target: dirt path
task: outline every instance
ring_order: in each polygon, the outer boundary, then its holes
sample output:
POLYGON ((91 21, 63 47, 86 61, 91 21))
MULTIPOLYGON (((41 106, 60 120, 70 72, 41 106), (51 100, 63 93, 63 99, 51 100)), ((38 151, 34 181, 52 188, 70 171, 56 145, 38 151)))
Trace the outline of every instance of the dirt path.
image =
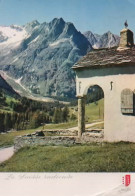
MULTIPOLYGON (((85 125, 85 128, 89 128, 95 125, 97 125, 103 123, 105 121, 99 121, 101 122, 96 122, 88 124, 85 125)), ((69 128, 68 130, 78 130, 78 127, 71 127, 73 128, 69 128)))
POLYGON ((1 163, 7 160, 11 157, 13 156, 14 152, 14 147, 13 146, 11 147, 1 148, 0 151, 0 163, 1 163))

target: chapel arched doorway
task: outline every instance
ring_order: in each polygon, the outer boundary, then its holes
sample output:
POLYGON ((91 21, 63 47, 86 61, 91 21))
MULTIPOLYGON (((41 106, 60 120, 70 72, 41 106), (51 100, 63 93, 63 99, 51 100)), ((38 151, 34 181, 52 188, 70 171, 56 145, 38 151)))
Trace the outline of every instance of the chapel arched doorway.
POLYGON ((95 130, 104 129, 104 92, 102 88, 98 85, 93 85, 88 88, 87 93, 85 100, 85 130, 95 130))

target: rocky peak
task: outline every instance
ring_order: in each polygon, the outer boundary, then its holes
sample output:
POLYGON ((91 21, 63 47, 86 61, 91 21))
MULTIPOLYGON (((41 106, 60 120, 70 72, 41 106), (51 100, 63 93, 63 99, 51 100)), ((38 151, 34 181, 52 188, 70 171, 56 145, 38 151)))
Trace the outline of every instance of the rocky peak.
POLYGON ((109 31, 105 33, 102 35, 94 34, 90 31, 88 31, 84 33, 84 35, 88 40, 94 48, 106 48, 111 47, 118 46, 120 38, 119 37, 119 36, 114 34, 109 31))
POLYGON ((68 22, 65 27, 65 33, 70 36, 77 32, 77 31, 74 25, 73 24, 73 23, 68 22))
POLYGON ((64 22, 63 18, 54 18, 49 24, 50 28, 54 28, 58 26, 60 27, 61 26, 65 25, 65 20, 64 22))
POLYGON ((92 46, 96 45, 94 44, 97 43, 97 40, 93 33, 90 31, 86 31, 88 32, 84 32, 84 35, 88 40, 91 44, 92 46))
POLYGON ((33 20, 33 21, 26 24, 25 27, 26 31, 30 32, 37 26, 41 24, 36 20, 33 20))
MULTIPOLYGON (((93 48, 85 36, 77 30, 73 24, 74 23, 66 22, 61 18, 54 18, 50 23, 45 22, 40 24, 36 21, 32 21, 31 23, 27 23, 24 28, 27 29, 28 35, 24 38, 20 48, 16 50, 9 56, 8 62, 6 57, 3 61, 5 65, 10 65, 7 70, 8 74, 15 79, 20 79, 20 84, 24 86, 25 89, 32 93, 38 94, 42 96, 67 96, 74 97, 75 93, 75 76, 73 71, 71 68, 75 62, 76 62, 89 51, 93 48)), ((3 70, 4 70, 3 63, 0 62, 3 70)), ((3 54, 0 58, 3 59, 3 54)))

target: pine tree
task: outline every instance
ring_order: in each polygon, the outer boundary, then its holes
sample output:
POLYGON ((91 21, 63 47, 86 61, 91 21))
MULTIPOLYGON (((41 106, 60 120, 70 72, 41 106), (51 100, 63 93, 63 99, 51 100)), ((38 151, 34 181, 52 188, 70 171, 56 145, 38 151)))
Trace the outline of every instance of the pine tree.
POLYGON ((19 130, 21 126, 20 127, 21 119, 21 115, 19 114, 17 114, 16 122, 15 127, 17 131, 19 130))
POLYGON ((14 112, 11 116, 12 126, 12 128, 16 129, 15 128, 15 127, 17 119, 17 113, 14 112))
POLYGON ((75 114, 72 114, 70 118, 72 121, 76 120, 77 118, 75 114))
POLYGON ((4 122, 5 114, 4 113, 0 113, 0 132, 4 132, 5 130, 4 122))
POLYGON ((65 106, 62 112, 62 114, 63 122, 67 122, 68 120, 69 110, 67 106, 65 106))
POLYGON ((41 125, 41 122, 39 112, 35 112, 32 116, 32 117, 30 121, 30 127, 32 128, 36 128, 41 125))
POLYGON ((7 113, 5 115, 4 122, 5 130, 7 131, 12 128, 11 114, 7 113))
POLYGON ((62 122, 62 118, 61 118, 62 116, 62 112, 60 108, 55 108, 55 110, 53 118, 54 123, 58 123, 62 122))

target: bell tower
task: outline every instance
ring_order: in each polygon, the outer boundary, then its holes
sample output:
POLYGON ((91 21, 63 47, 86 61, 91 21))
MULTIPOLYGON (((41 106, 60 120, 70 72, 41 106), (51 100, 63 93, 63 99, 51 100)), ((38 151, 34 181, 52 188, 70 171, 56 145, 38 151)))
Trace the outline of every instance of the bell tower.
POLYGON ((120 35, 120 42, 118 50, 119 49, 126 49, 130 48, 134 46, 134 43, 133 32, 127 28, 128 26, 127 21, 124 23, 125 27, 125 28, 121 30, 120 35))

